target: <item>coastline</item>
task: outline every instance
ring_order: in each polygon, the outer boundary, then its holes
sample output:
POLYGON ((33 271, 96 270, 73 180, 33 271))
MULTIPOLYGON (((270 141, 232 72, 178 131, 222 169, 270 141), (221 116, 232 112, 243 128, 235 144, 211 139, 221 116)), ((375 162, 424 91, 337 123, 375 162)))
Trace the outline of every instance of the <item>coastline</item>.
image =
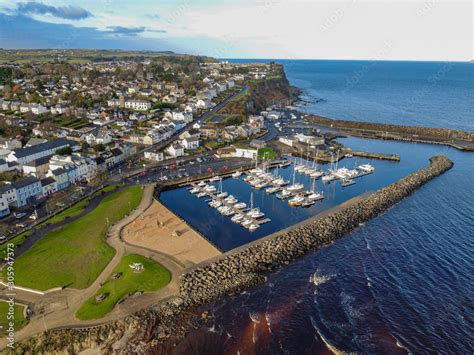
MULTIPOLYGON (((223 296, 234 294, 265 280, 264 273, 285 265, 311 251, 332 243, 341 238, 365 221, 375 217, 403 199, 427 182, 451 168, 453 164, 446 156, 435 156, 430 159, 431 164, 384 188, 349 205, 302 225, 294 226, 271 238, 263 240, 239 251, 239 253, 191 270, 184 273, 180 281, 180 297, 175 297, 159 306, 147 309, 110 324, 86 329, 52 330, 29 339, 19 345, 22 351, 60 351, 66 349, 80 351, 91 347, 105 349, 110 349, 111 344, 125 337, 134 337, 124 347, 131 352, 140 343, 144 351, 158 348, 162 342, 176 342, 191 329, 196 327, 196 320, 190 320, 185 315, 197 318, 197 314, 193 313, 193 306, 209 302, 223 296), (155 335, 149 332, 156 326, 155 335)), ((201 320, 206 321, 206 316, 202 315, 201 320)))

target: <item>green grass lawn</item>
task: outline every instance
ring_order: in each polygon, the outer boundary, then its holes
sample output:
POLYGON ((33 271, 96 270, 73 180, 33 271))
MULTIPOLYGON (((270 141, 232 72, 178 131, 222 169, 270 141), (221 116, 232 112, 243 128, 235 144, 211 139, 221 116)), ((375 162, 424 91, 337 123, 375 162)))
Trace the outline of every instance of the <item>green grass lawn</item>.
POLYGON ((277 157, 277 153, 270 147, 264 147, 266 148, 262 148, 258 149, 258 158, 261 159, 265 158, 269 159, 273 159, 277 157))
POLYGON ((112 310, 118 301, 123 298, 138 291, 144 292, 155 291, 167 285, 171 281, 171 276, 168 270, 161 265, 150 259, 139 255, 131 254, 123 257, 113 273, 122 273, 121 277, 115 280, 109 279, 98 291, 95 295, 84 303, 76 312, 76 317, 82 320, 98 319, 103 317, 112 310), (139 273, 133 272, 129 265, 136 262, 142 263, 144 267, 143 271, 139 273), (106 294, 107 298, 101 302, 96 302, 96 296, 101 294, 106 294))
POLYGON ((26 231, 18 235, 9 241, 4 243, 0 245, 0 259, 4 259, 6 255, 7 245, 12 242, 15 246, 15 248, 23 244, 26 238, 30 236, 33 233, 30 231, 26 231))
POLYGON ((67 286, 75 288, 86 288, 93 282, 115 254, 115 250, 106 243, 107 218, 109 225, 116 223, 129 213, 129 208, 133 209, 137 207, 141 199, 142 189, 138 186, 131 186, 108 196, 103 199, 95 210, 68 224, 49 233, 39 240, 27 251, 15 260, 15 281, 17 285, 43 290, 63 286, 67 286))
POLYGON ((71 207, 56 215, 44 222, 45 223, 52 224, 60 222, 67 218, 71 218, 76 216, 83 212, 89 203, 89 199, 84 199, 71 207))
POLYGON ((3 301, 0 301, 0 337, 6 336, 6 331, 9 326, 9 322, 14 322, 14 330, 18 330, 24 327, 28 322, 24 317, 23 313, 24 307, 15 303, 14 308, 14 319, 12 320, 7 318, 9 306, 7 302, 3 301))

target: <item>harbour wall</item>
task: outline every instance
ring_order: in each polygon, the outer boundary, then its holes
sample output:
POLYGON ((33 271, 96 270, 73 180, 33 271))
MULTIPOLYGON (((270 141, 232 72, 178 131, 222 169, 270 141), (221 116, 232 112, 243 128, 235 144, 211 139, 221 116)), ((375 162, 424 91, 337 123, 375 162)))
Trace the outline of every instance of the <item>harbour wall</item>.
POLYGON ((263 273, 287 264, 311 251, 334 242, 357 227, 361 224, 382 213, 433 178, 450 169, 453 164, 446 156, 432 156, 429 165, 345 208, 340 209, 334 212, 272 238, 267 238, 260 242, 240 250, 236 253, 226 254, 219 259, 213 261, 206 265, 194 268, 181 275, 180 282, 180 295, 187 305, 205 303, 226 295, 230 295, 261 282, 265 279, 263 273))

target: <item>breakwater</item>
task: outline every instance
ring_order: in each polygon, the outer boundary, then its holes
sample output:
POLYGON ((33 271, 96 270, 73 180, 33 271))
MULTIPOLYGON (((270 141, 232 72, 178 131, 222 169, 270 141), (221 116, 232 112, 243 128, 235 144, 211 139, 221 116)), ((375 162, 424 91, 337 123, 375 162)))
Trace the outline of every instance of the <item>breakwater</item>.
POLYGON ((392 206, 400 201, 428 181, 448 170, 452 167, 453 163, 446 156, 435 156, 430 159, 431 164, 347 207, 287 232, 265 240, 235 253, 226 254, 220 259, 201 267, 197 267, 183 274, 180 280, 180 296, 184 299, 186 304, 197 304, 211 301, 222 296, 235 293, 262 281, 263 277, 262 273, 273 270, 294 260, 311 251, 334 242, 364 222, 382 213, 392 206))
POLYGON ((470 132, 444 128, 399 125, 343 120, 338 120, 315 115, 308 115, 307 118, 310 122, 323 127, 327 127, 340 130, 348 134, 365 138, 370 138, 390 140, 397 140, 435 144, 444 144, 449 145, 457 149, 470 151, 474 151, 474 132, 470 132))

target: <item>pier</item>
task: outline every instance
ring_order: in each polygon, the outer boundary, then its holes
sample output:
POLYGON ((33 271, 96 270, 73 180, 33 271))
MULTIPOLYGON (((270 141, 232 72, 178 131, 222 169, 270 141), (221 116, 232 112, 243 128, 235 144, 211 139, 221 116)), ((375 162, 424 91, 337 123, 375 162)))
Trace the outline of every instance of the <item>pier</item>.
MULTIPOLYGON (((253 222, 250 224, 261 225, 269 222, 272 220, 269 218, 254 218, 250 216, 246 215, 246 212, 250 211, 250 208, 247 207, 239 210, 239 209, 234 208, 235 203, 234 205, 230 204, 226 201, 225 202, 225 198, 218 197, 216 193, 212 192, 206 192, 207 197, 208 196, 213 200, 219 201, 222 205, 227 207, 235 211, 235 212, 230 215, 227 215, 227 217, 230 217, 236 214, 243 214, 245 215, 245 219, 249 219, 253 222)), ((194 182, 190 184, 193 187, 198 187, 198 185, 194 182)), ((207 200, 206 202, 210 201, 211 200, 207 200)))

